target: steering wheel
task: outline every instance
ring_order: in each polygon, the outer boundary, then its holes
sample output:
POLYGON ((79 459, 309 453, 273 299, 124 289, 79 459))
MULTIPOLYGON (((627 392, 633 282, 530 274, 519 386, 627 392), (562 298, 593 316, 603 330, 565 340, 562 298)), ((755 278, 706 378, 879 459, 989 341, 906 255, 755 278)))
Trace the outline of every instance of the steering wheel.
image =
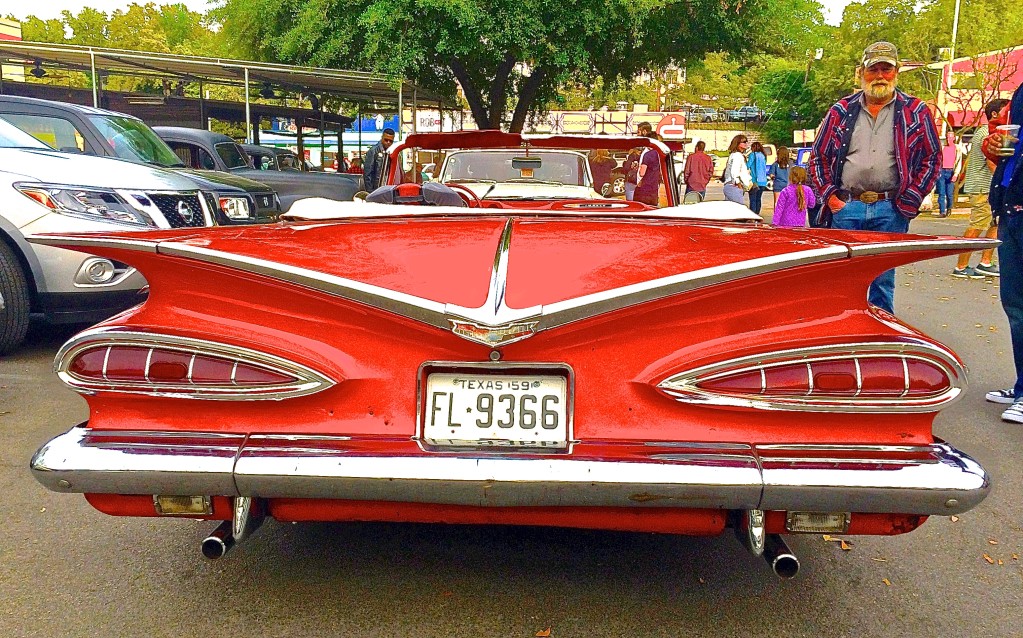
POLYGON ((467 206, 471 208, 473 207, 482 208, 482 202, 477 194, 466 186, 460 183, 454 182, 446 182, 444 185, 457 191, 460 196, 466 201, 467 206))

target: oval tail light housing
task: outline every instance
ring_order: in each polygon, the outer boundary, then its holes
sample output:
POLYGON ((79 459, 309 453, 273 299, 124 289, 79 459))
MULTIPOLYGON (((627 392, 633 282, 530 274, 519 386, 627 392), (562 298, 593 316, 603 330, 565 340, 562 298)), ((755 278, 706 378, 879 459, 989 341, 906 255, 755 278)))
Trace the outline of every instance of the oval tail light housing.
POLYGON ((742 357, 700 367, 670 376, 656 385, 660 391, 680 402, 716 406, 776 410, 830 411, 850 412, 861 411, 876 412, 935 411, 959 399, 966 383, 966 371, 953 353, 933 344, 921 341, 838 344, 818 347, 783 350, 742 357))
POLYGON ((55 371, 64 383, 81 393, 116 392, 168 397, 225 400, 279 400, 312 394, 335 385, 336 381, 308 367, 277 356, 238 346, 173 335, 122 331, 89 331, 76 337, 64 345, 55 360, 55 371))

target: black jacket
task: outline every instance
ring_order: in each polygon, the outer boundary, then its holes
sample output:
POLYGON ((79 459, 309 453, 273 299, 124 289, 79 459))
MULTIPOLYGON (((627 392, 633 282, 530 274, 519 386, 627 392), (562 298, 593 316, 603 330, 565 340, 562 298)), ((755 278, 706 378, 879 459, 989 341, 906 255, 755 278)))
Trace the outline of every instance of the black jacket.
MULTIPOLYGON (((1004 158, 1000 160, 993 176, 989 197, 992 211, 996 218, 1001 214, 1014 215, 1023 213, 1023 153, 1017 145, 1014 170, 1008 186, 1000 186, 1004 175, 1012 158, 1004 158)), ((1010 123, 1023 123, 1023 84, 1015 92, 1012 99, 1010 109, 1010 123)))
POLYGON ((383 184, 382 180, 386 162, 387 154, 382 144, 378 142, 369 149, 364 159, 363 173, 366 191, 372 192, 383 184))

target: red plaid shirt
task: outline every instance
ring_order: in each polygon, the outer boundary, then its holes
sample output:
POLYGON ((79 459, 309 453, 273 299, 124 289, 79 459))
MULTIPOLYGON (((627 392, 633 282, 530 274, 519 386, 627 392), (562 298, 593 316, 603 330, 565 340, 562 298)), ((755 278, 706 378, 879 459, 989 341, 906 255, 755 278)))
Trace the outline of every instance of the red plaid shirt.
MULTIPOLYGON (((938 176, 941 163, 941 148, 932 116, 924 101, 896 90, 894 109, 895 156, 899 181, 894 207, 903 215, 909 218, 917 217, 923 197, 933 189, 938 176)), ((863 105, 858 92, 842 99, 831 108, 822 122, 819 133, 813 145, 811 162, 808 167, 810 177, 816 191, 821 194, 821 201, 826 202, 841 187, 841 171, 848 152, 854 126, 863 105)))

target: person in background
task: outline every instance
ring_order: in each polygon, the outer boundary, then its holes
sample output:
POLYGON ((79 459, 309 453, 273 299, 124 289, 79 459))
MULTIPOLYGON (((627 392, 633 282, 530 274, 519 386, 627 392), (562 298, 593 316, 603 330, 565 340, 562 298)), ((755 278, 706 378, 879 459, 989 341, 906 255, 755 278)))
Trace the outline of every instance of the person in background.
MULTIPOLYGON (((1018 137, 1014 140, 996 132, 985 139, 981 147, 986 157, 997 163, 992 179, 989 200, 998 228, 998 238, 1002 243, 998 246, 999 266, 1004 267, 999 288, 1002 305, 1008 319, 1015 369, 1017 376, 1013 387, 988 392, 985 399, 993 403, 1010 404, 1001 415, 1002 421, 1023 424, 1023 144, 1018 137)), ((1023 85, 1015 90, 1009 107, 1008 124, 1023 124, 1023 85)))
POLYGON ((949 123, 949 129, 941 149, 941 168, 937 179, 936 190, 939 212, 938 216, 943 218, 949 216, 953 207, 952 197, 954 186, 952 179, 958 152, 954 134, 949 123))
POLYGON ((807 222, 808 210, 816 205, 816 199, 811 188, 805 185, 807 178, 806 170, 797 166, 791 168, 788 172, 788 178, 790 182, 778 195, 773 215, 772 224, 776 226, 791 227, 805 227, 807 222))
POLYGON ((782 146, 777 149, 777 161, 768 169, 768 177, 772 178, 773 203, 777 206, 778 196, 789 184, 789 172, 792 166, 789 150, 787 147, 782 146))
POLYGON ((766 156, 764 152, 763 145, 758 141, 752 143, 747 163, 752 179, 752 184, 749 190, 749 206, 752 211, 759 215, 762 207, 762 197, 767 185, 767 173, 766 156))
POLYGON ((637 127, 636 135, 642 137, 650 137, 653 130, 652 124, 648 122, 640 122, 637 127))
POLYGON ((595 149, 589 153, 588 159, 593 181, 593 189, 599 194, 604 195, 604 185, 610 185, 612 172, 617 167, 617 163, 610 155, 608 149, 595 149))
POLYGON ((644 149, 641 146, 630 150, 626 159, 623 163, 622 169, 625 175, 624 184, 626 200, 633 201, 638 178, 639 162, 641 154, 644 149))
POLYGON ((705 200, 707 186, 713 175, 714 169, 713 159, 705 151, 706 144, 702 140, 697 142, 693 153, 687 158, 684 170, 684 180, 687 192, 696 192, 700 194, 701 198, 705 200))
MULTIPOLYGON (((988 238, 997 238, 997 226, 994 222, 988 195, 993 174, 996 164, 984 156, 982 148, 984 139, 994 131, 997 115, 1010 101, 1003 99, 995 99, 985 105, 983 112, 990 124, 978 126, 972 137, 972 143, 966 158, 965 181, 962 189, 970 196, 971 210, 969 225, 964 234, 964 238, 974 238, 982 235, 988 238)), ((982 252, 980 262, 975 268, 969 265, 972 253, 962 253, 952 273, 953 277, 961 278, 982 279, 987 276, 999 276, 999 268, 992 263, 994 248, 982 252)))
MULTIPOLYGON (((931 112, 922 100, 897 90, 899 63, 896 47, 888 42, 876 42, 865 49, 855 74, 862 90, 839 101, 826 114, 814 143, 808 172, 815 188, 831 213, 832 226, 837 229, 906 233, 911 219, 917 217, 923 197, 933 189, 940 166, 940 145, 931 112)), ((890 313, 894 310, 895 270, 890 268, 871 283, 867 297, 870 304, 890 313)))
POLYGON ((386 162, 387 150, 393 143, 395 136, 395 130, 386 127, 382 132, 380 141, 369 149, 365 157, 363 171, 366 191, 371 192, 382 185, 385 177, 383 173, 386 162))
POLYGON ((728 149, 729 154, 722 177, 724 195, 727 200, 745 205, 744 192, 752 186, 752 178, 746 162, 745 152, 748 146, 748 138, 741 133, 733 137, 728 149))
MULTIPOLYGON (((638 165, 637 182, 633 199, 642 203, 657 207, 660 203, 659 194, 659 189, 661 182, 661 155, 656 149, 648 148, 641 153, 638 165)), ((651 132, 646 136, 652 139, 660 139, 656 133, 651 132)))

